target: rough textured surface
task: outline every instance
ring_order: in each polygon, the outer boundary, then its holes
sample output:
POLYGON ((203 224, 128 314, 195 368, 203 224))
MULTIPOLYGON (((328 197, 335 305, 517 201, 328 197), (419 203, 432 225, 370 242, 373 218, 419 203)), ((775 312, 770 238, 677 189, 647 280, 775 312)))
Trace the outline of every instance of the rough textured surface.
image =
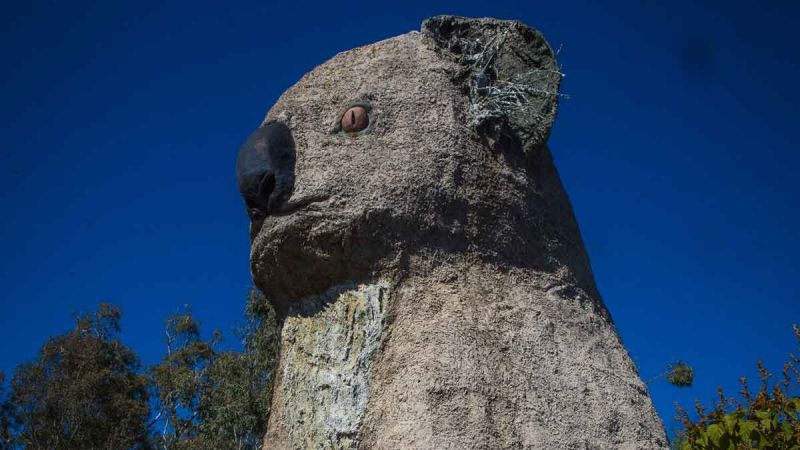
POLYGON ((546 143, 555 115, 560 75, 552 50, 539 33, 516 21, 438 17, 425 22, 422 30, 342 53, 307 74, 275 103, 264 123, 277 121, 290 127, 296 147, 295 192, 280 211, 252 224, 251 268, 256 283, 288 318, 281 349, 281 377, 277 382, 265 448, 494 449, 498 448, 647 449, 667 446, 661 422, 598 294, 576 221, 546 143), (384 301, 384 321, 378 349, 369 353, 369 365, 346 363, 327 357, 349 332, 358 328, 341 312, 351 297, 341 296, 316 312, 299 313, 296 305, 312 301, 332 287, 354 282, 375 285, 380 280, 390 287, 384 301), (343 379, 361 380, 368 367, 367 407, 333 407, 317 376, 299 377, 300 366, 309 374, 335 374, 343 379), (341 115, 354 105, 365 106, 370 124, 357 134, 341 131, 341 115), (347 441, 331 437, 331 423, 359 424, 347 441), (307 439, 301 445, 292 439, 301 435, 307 439), (508 100, 515 91, 525 95, 508 100))
POLYGON ((275 394, 280 397, 280 402, 273 402, 273 415, 277 419, 270 422, 271 445, 280 448, 319 448, 344 449, 353 448, 366 409, 369 390, 368 378, 375 352, 379 345, 384 323, 384 304, 388 287, 384 284, 336 287, 320 297, 306 300, 294 306, 284 323, 282 331, 282 356, 278 370, 280 382, 276 386, 275 394))
POLYGON ((534 147, 547 140, 554 120, 558 103, 560 82, 563 76, 551 49, 542 34, 518 21, 500 21, 493 19, 470 19, 453 16, 437 16, 424 21, 422 28, 463 67, 464 85, 467 89, 470 102, 468 117, 470 124, 483 135, 495 139, 508 135, 516 135, 520 142, 529 144, 534 147))
POLYGON ((375 363, 367 418, 360 434, 360 448, 497 449, 648 449, 665 447, 666 440, 645 388, 614 331, 591 297, 562 274, 546 274, 514 269, 507 271, 481 264, 467 264, 460 267, 440 266, 406 279, 391 298, 392 324, 380 359, 375 363))

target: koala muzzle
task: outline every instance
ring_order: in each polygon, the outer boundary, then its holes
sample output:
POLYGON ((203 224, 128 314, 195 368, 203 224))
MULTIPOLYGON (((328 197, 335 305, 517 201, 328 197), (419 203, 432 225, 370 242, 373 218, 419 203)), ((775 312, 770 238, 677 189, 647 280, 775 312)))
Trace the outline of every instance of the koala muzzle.
POLYGON ((277 211, 291 197, 294 187, 296 155, 294 142, 290 128, 281 122, 273 121, 263 125, 251 134, 239 150, 236 167, 238 185, 251 221, 262 220, 268 215, 277 211))

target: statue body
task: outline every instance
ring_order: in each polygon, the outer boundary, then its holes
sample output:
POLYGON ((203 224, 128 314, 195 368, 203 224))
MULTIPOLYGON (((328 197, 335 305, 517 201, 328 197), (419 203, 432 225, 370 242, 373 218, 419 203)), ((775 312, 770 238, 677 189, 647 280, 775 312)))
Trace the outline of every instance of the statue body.
POLYGON ((285 318, 265 448, 462 449, 532 448, 646 449, 667 447, 662 424, 599 296, 576 221, 546 143, 555 116, 561 75, 552 50, 540 33, 518 22, 439 16, 426 21, 421 30, 342 53, 305 75, 277 101, 256 133, 240 150, 240 187, 252 219, 251 268, 255 282, 285 318))

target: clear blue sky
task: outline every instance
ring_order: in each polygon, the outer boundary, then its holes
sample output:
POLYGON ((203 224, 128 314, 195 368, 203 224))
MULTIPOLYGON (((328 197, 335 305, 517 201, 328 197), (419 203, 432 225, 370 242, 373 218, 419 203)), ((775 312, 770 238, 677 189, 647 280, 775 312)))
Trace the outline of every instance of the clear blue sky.
POLYGON ((442 13, 519 19, 542 30, 560 54, 566 93, 550 144, 577 214, 599 285, 624 341, 645 379, 657 374, 670 359, 685 358, 697 368, 696 386, 681 391, 657 380, 649 385, 658 411, 671 428, 675 401, 690 407, 694 398, 711 399, 718 384, 735 393, 739 375, 752 375, 758 357, 777 372, 794 345, 790 324, 800 322, 799 145, 797 130, 800 70, 796 29, 800 16, 799 2, 683 2, 463 1, 444 2, 263 2, 227 4, 204 2, 149 3, 4 2, 0 19, 0 47, 4 67, 0 74, 0 293, 0 370, 8 371, 32 356, 47 337, 71 328, 70 314, 108 300, 124 308, 123 337, 149 364, 163 354, 162 320, 188 302, 205 327, 229 330, 240 319, 249 280, 247 219, 234 180, 235 151, 279 95, 305 73, 337 52, 419 28, 423 18, 442 13))

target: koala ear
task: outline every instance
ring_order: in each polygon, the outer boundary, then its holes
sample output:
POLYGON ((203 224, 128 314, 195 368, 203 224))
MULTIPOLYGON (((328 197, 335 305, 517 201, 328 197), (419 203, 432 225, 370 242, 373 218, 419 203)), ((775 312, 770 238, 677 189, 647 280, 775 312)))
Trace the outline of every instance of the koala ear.
POLYGON ((520 22, 487 18, 475 19, 444 15, 430 18, 422 23, 422 32, 433 40, 440 51, 447 57, 453 58, 465 69, 455 82, 461 83, 469 96, 470 106, 468 113, 470 123, 480 135, 493 141, 511 137, 528 153, 545 144, 549 136, 557 111, 560 83, 563 76, 557 63, 552 49, 540 32, 520 22))

